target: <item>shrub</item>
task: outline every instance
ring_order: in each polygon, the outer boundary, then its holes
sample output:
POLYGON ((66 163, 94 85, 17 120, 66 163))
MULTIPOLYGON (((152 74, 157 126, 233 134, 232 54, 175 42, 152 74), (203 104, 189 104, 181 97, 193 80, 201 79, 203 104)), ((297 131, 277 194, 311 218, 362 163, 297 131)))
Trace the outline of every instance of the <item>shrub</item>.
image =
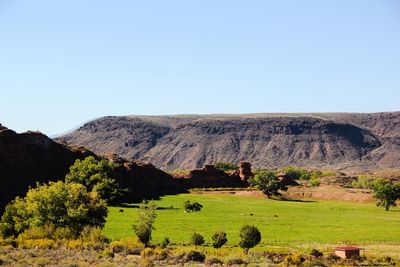
POLYGON ((154 230, 154 222, 156 218, 156 211, 157 207, 153 201, 147 202, 143 201, 143 202, 140 206, 138 214, 138 219, 137 224, 133 225, 133 228, 140 241, 144 244, 147 245, 151 239, 152 230, 154 230))
POLYGON ((317 257, 322 257, 323 255, 323 253, 316 249, 312 249, 310 253, 310 255, 319 258, 317 257))
POLYGON ((375 177, 371 176, 358 176, 356 181, 353 181, 351 185, 352 185, 353 188, 372 189, 374 188, 375 181, 380 180, 375 177))
POLYGON ((82 232, 81 235, 81 239, 85 244, 86 242, 86 246, 99 247, 105 247, 103 246, 111 241, 108 238, 104 236, 100 228, 96 227, 85 227, 82 232))
POLYGON ((212 244, 214 248, 219 248, 223 246, 228 240, 227 241, 227 236, 225 232, 223 231, 217 231, 212 237, 212 244))
POLYGON ((45 238, 43 239, 25 239, 19 238, 18 241, 18 246, 24 249, 30 249, 34 248, 45 249, 52 249, 56 247, 56 242, 53 240, 45 238))
POLYGON ((232 163, 228 162, 218 162, 214 164, 214 167, 219 170, 226 172, 238 170, 239 168, 238 166, 232 163))
POLYGON ((318 187, 320 184, 320 180, 317 178, 314 179, 314 178, 310 180, 310 185, 314 187, 318 187))
POLYGON ((285 258, 285 262, 287 262, 287 263, 296 265, 296 266, 302 263, 303 261, 304 263, 305 258, 300 255, 301 254, 295 253, 294 254, 286 256, 285 258))
POLYGON ((161 247, 164 248, 166 248, 170 243, 170 241, 168 237, 164 237, 164 238, 161 243, 161 247))
POLYGON ((142 260, 141 259, 139 266, 140 267, 153 267, 154 265, 152 260, 147 258, 146 258, 142 260))
POLYGON ((49 184, 39 185, 35 188, 30 188, 24 199, 18 198, 8 205, 8 212, 3 215, 0 223, 2 234, 11 234, 16 235, 31 227, 42 227, 46 225, 57 228, 64 227, 70 228, 77 237, 86 225, 103 227, 107 213, 107 207, 105 201, 99 198, 98 193, 88 192, 83 185, 74 183, 65 183, 60 181, 58 182, 49 182, 49 184))
POLYGON ((186 201, 184 204, 184 208, 186 212, 190 213, 191 212, 196 212, 200 211, 203 207, 200 203, 196 202, 192 203, 189 202, 191 201, 186 201))
POLYGON ((114 252, 113 254, 112 250, 108 249, 104 249, 98 256, 100 258, 114 258, 114 252))
POLYGON ((230 258, 225 261, 225 262, 227 266, 234 266, 247 264, 247 262, 240 258, 230 258))
POLYGON ((260 243, 261 239, 261 234, 259 230, 254 226, 248 225, 244 225, 240 230, 240 239, 239 246, 244 249, 245 249, 246 252, 251 248, 255 246, 260 243))
POLYGON ((186 256, 186 261, 188 262, 192 261, 197 262, 204 262, 205 258, 205 254, 197 251, 189 251, 187 255, 186 256))
POLYGON ((22 233, 18 236, 18 238, 23 240, 30 239, 32 240, 37 239, 53 239, 54 237, 55 228, 51 226, 46 225, 39 227, 33 226, 27 229, 22 233))
POLYGON ((205 241, 204 238, 201 234, 194 232, 191 236, 191 244, 192 244, 196 246, 204 244, 205 241))
POLYGON ((154 253, 153 249, 151 248, 144 248, 146 249, 142 250, 140 254, 142 258, 146 258, 151 257, 154 253))
POLYGON ((206 265, 211 265, 209 266, 216 265, 223 265, 224 262, 220 259, 215 257, 210 257, 212 258, 207 258, 206 263, 206 265))
POLYGON ((141 243, 137 237, 126 237, 124 238, 123 238, 118 241, 114 241, 110 243, 110 249, 115 253, 119 253, 123 252, 127 254, 141 255, 140 254, 141 252, 145 247, 143 243, 141 243))
POLYGON ((164 260, 168 258, 169 251, 166 249, 161 248, 157 247, 153 250, 153 254, 157 256, 157 260, 164 260))
POLYGON ((291 166, 289 166, 287 167, 282 169, 279 171, 286 173, 287 176, 292 179, 297 180, 309 180, 311 177, 312 173, 304 169, 291 166))

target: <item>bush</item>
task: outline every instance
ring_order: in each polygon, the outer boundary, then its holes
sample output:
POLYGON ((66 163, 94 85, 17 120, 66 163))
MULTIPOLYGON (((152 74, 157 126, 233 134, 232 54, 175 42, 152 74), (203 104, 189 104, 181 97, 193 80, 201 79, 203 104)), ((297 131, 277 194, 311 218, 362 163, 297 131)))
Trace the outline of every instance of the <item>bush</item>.
POLYGON ((166 248, 170 243, 170 241, 168 237, 165 237, 161 243, 161 247, 164 248, 166 248))
POLYGON ((133 229, 136 234, 141 242, 146 245, 148 245, 148 244, 151 239, 152 230, 154 230, 154 222, 156 218, 156 211, 157 207, 153 201, 147 202, 143 201, 143 202, 140 206, 138 214, 138 219, 137 224, 133 225, 133 229))
POLYGON ((96 226, 103 227, 107 213, 107 207, 105 201, 99 198, 98 193, 88 192, 83 185, 74 183, 65 183, 60 181, 58 182, 49 182, 49 184, 39 185, 35 188, 30 188, 25 197, 26 198, 17 198, 6 207, 7 212, 2 217, 0 224, 0 228, 3 235, 16 235, 31 227, 42 227, 46 225, 50 225, 55 228, 62 227, 68 227, 77 237, 85 226, 96 226))
POLYGON ((146 258, 151 257, 154 253, 153 249, 151 248, 144 248, 146 249, 142 250, 140 254, 142 258, 146 258))
POLYGON ((141 261, 140 262, 139 267, 153 267, 154 265, 152 260, 147 258, 146 258, 141 261))
POLYGON ((98 258, 114 258, 114 252, 113 254, 112 250, 108 249, 104 249, 103 251, 98 254, 98 258))
POLYGON ((184 208, 186 212, 190 213, 191 212, 196 212, 200 211, 203 207, 200 203, 196 202, 192 203, 189 202, 191 201, 186 201, 184 204, 184 208))
POLYGON ((353 188, 372 189, 373 189, 376 181, 380 179, 377 178, 372 176, 358 176, 356 181, 353 181, 351 185, 352 185, 353 188))
POLYGON ((285 262, 290 263, 288 264, 293 264, 297 266, 306 260, 305 259, 305 258, 300 255, 301 254, 295 253, 294 254, 286 256, 285 258, 285 262))
POLYGON ((282 169, 279 171, 286 173, 287 176, 292 179, 297 180, 308 180, 311 178, 312 174, 311 172, 304 169, 291 166, 289 166, 287 167, 282 169))
POLYGON ((219 248, 223 246, 228 240, 227 241, 227 236, 225 232, 223 231, 217 231, 212 237, 212 244, 214 248, 219 248))
POLYGON ((43 239, 26 239, 18 238, 18 246, 24 249, 30 249, 34 248, 45 249, 52 249, 56 247, 56 242, 53 240, 45 238, 43 239))
POLYGON ((244 249, 245 249, 246 252, 251 248, 255 246, 260 243, 261 239, 261 234, 259 230, 254 226, 248 225, 244 225, 240 230, 240 239, 239 246, 244 249))
POLYGON ((206 265, 211 265, 209 266, 216 265, 223 265, 224 262, 220 259, 215 257, 210 257, 212 258, 207 258, 206 263, 206 265))
POLYGON ((204 244, 205 241, 204 238, 201 234, 194 232, 191 236, 191 244, 192 244, 196 246, 204 244))
POLYGON ((205 258, 205 254, 197 251, 190 251, 186 256, 186 262, 191 262, 189 261, 198 262, 204 262, 205 258))
POLYGON ((97 227, 85 227, 82 232, 81 235, 81 240, 89 245, 93 247, 104 247, 104 245, 109 243, 111 241, 106 237, 104 236, 101 229, 97 227))
POLYGON ((247 262, 240 258, 229 258, 231 259, 227 259, 225 262, 227 266, 232 266, 243 265, 247 264, 247 262))
POLYGON ((316 258, 324 256, 323 255, 323 253, 316 249, 312 249, 310 253, 310 255, 316 257, 316 258))
POLYGON ((114 241, 110 243, 110 249, 115 253, 119 253, 123 252, 127 254, 140 255, 141 252, 145 247, 143 243, 141 243, 137 237, 127 237, 123 238, 118 241, 114 241))
POLYGON ((315 180, 314 178, 310 180, 310 185, 314 187, 318 187, 320 184, 320 180, 316 178, 315 180))
POLYGON ((214 164, 214 167, 219 170, 226 172, 234 171, 239 169, 240 168, 236 165, 232 163, 228 162, 218 162, 214 164))

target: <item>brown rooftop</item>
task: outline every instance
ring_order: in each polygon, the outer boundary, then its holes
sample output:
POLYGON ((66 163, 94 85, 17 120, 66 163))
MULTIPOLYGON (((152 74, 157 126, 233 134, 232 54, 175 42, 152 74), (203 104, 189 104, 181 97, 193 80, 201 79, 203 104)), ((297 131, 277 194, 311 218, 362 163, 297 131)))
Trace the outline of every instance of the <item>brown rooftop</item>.
POLYGON ((350 251, 361 250, 361 248, 348 246, 349 247, 339 247, 335 248, 335 250, 346 251, 350 251))

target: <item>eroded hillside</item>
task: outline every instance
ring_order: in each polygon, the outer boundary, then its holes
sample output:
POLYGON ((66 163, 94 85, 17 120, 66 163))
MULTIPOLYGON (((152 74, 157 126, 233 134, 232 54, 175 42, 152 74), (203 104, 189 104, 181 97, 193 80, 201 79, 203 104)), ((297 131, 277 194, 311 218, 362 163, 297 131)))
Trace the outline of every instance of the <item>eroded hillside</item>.
POLYGON ((244 160, 252 162, 254 167, 279 167, 285 165, 293 165, 339 169, 354 168, 362 170, 382 168, 400 167, 400 112, 362 114, 352 113, 277 114, 217 115, 139 116, 105 117, 87 123, 78 129, 60 138, 71 144, 86 146, 97 153, 116 153, 126 158, 146 160, 163 169, 189 169, 220 161, 238 162, 244 160))

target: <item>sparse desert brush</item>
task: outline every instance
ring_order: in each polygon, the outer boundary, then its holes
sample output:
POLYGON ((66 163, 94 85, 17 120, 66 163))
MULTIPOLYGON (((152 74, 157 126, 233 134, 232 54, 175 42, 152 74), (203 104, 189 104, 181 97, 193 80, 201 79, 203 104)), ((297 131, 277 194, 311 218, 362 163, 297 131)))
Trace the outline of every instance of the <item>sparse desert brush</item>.
POLYGON ((143 250, 142 250, 140 254, 142 258, 149 258, 153 256, 154 252, 152 248, 148 247, 146 248, 143 250))
POLYGON ((29 249, 35 248, 44 249, 52 249, 57 247, 57 245, 55 241, 50 239, 45 238, 43 239, 25 239, 19 238, 18 241, 18 245, 20 248, 29 249))
POLYGON ((216 257, 207 257, 205 263, 207 264, 205 265, 212 266, 219 265, 223 265, 224 261, 216 257))
POLYGON ((176 169, 171 171, 170 170, 169 174, 175 177, 180 177, 187 176, 189 175, 191 170, 186 170, 176 169))
POLYGON ((225 264, 228 266, 238 266, 247 264, 247 262, 242 258, 232 257, 228 257, 230 258, 225 259, 225 264))
POLYGON ((136 237, 132 236, 131 237, 127 237, 123 238, 118 241, 114 241, 110 243, 110 247, 113 252, 116 253, 125 252, 123 253, 139 255, 141 252, 145 247, 145 245, 139 241, 140 240, 136 237))
POLYGON ((54 239, 54 236, 55 228, 51 226, 45 225, 46 226, 36 227, 34 226, 27 229, 18 236, 18 240, 32 239, 54 239))
POLYGON ((155 247, 157 248, 154 248, 152 252, 154 256, 157 260, 163 260, 167 259, 169 254, 169 250, 164 248, 159 247, 155 247))
POLYGON ((139 266, 140 267, 151 267, 155 266, 153 262, 154 261, 148 258, 144 258, 146 259, 141 260, 139 266))
POLYGON ((88 226, 84 228, 81 234, 82 238, 84 242, 90 242, 94 244, 99 244, 103 245, 109 243, 109 239, 105 236, 103 235, 102 230, 101 228, 97 227, 90 227, 88 226))
POLYGON ((80 240, 66 240, 65 243, 67 248, 72 249, 77 249, 82 247, 82 241, 80 240))
POLYGON ((205 258, 205 254, 199 251, 190 250, 186 255, 185 261, 188 262, 204 262, 205 258))

